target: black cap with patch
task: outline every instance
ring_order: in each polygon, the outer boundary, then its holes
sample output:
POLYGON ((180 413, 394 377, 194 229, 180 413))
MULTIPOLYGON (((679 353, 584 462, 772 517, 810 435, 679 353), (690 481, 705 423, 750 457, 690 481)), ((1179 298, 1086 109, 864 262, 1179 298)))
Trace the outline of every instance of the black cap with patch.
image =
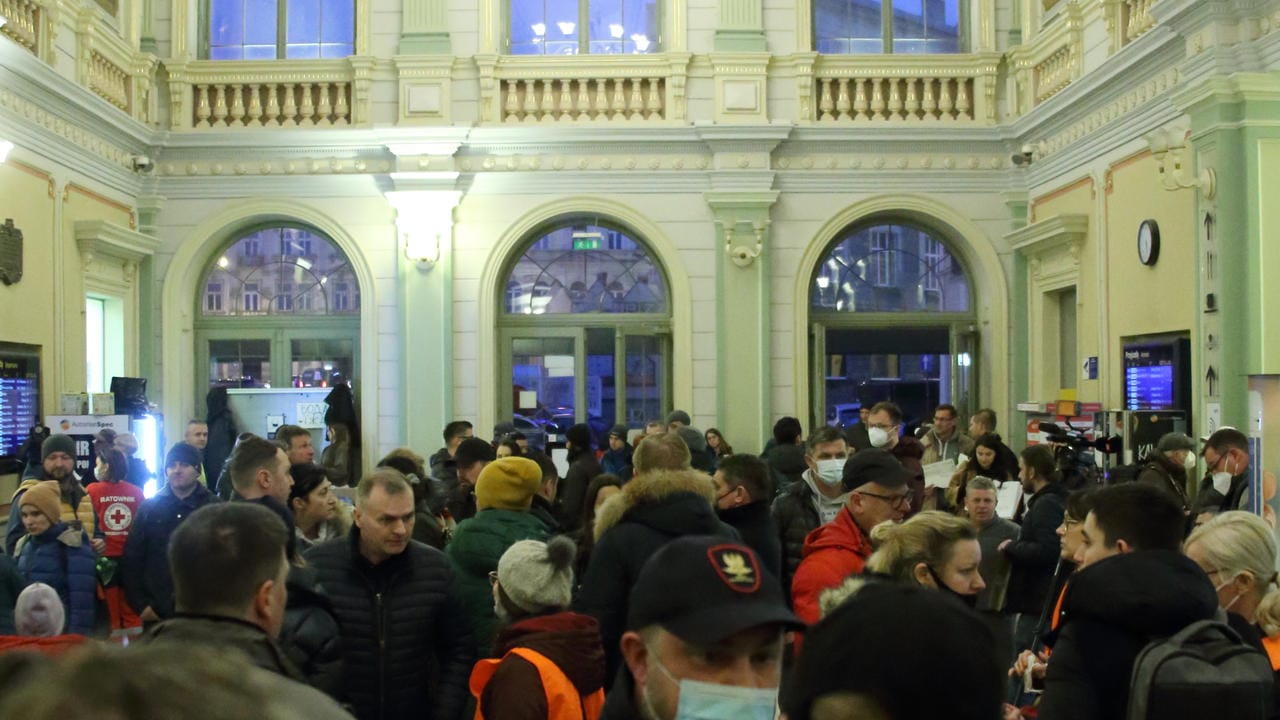
POLYGON ((763 568, 756 553, 747 546, 710 535, 679 538, 665 545, 646 562, 630 595, 627 628, 636 630, 656 624, 685 641, 698 646, 710 646, 742 631, 763 625, 777 624, 786 629, 800 629, 804 627, 788 608, 779 581, 763 568))

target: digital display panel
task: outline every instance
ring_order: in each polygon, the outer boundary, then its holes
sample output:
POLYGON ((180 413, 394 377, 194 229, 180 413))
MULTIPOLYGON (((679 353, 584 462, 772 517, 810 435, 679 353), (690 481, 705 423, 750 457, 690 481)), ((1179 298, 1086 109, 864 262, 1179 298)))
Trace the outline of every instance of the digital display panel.
POLYGON ((39 361, 36 352, 7 352, 4 347, 0 347, 0 457, 13 457, 28 436, 37 419, 39 411, 39 361))
POLYGON ((1161 410, 1174 409, 1178 400, 1176 396, 1176 357, 1175 346, 1171 344, 1145 346, 1128 346, 1124 351, 1125 408, 1129 410, 1161 410))

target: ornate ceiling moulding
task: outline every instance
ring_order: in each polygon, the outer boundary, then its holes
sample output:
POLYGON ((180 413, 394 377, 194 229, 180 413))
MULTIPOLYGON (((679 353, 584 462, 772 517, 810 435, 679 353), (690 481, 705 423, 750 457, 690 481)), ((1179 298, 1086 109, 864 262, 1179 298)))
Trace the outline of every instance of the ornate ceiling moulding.
POLYGON ((393 161, 377 159, 371 160, 347 158, 303 158, 248 160, 238 159, 178 161, 166 161, 159 164, 157 169, 158 175, 169 177, 220 176, 316 175, 351 175, 391 173, 395 168, 393 161))
POLYGON ((773 170, 899 170, 918 170, 922 171, 937 170, 1003 170, 1009 167, 1009 159, 1001 155, 902 155, 889 154, 852 156, 818 155, 785 156, 774 159, 773 170))

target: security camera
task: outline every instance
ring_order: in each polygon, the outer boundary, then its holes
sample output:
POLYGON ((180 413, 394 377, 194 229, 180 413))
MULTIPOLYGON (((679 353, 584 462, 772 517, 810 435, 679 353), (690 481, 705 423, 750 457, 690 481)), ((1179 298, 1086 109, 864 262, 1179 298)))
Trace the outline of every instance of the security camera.
POLYGON ((1013 164, 1020 167, 1031 164, 1033 160, 1034 148, 1031 144, 1026 144, 1021 147, 1020 152, 1013 154, 1010 159, 1013 164))
POLYGON ((154 166, 153 160, 148 155, 134 155, 132 158, 132 165, 135 172, 142 173, 147 173, 153 170, 154 166))

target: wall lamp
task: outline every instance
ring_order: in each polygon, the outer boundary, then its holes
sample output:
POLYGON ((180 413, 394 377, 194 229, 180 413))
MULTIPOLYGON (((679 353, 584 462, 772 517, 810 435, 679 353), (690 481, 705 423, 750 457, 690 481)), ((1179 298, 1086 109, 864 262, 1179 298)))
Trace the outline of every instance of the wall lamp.
POLYGON ((1192 149, 1185 130, 1176 128, 1161 128, 1147 135, 1148 145, 1157 164, 1161 184, 1168 191, 1196 188, 1200 189, 1206 199, 1212 200, 1216 193, 1216 172, 1211 168, 1205 168, 1195 175, 1187 168, 1192 160, 1192 149))
POLYGON ((762 254, 764 234, 768 226, 768 222, 764 220, 757 220, 752 223, 752 228, 755 244, 753 248, 744 245, 733 246, 735 226, 732 222, 725 223, 724 229, 725 245, 725 250, 735 265, 739 267, 747 267, 762 254))
POLYGON ((452 237, 453 219, 453 210, 461 199, 462 192, 452 191, 391 191, 384 194, 396 211, 396 224, 403 252, 406 258, 424 272, 430 271, 441 258, 443 242, 452 237))
POLYGON ((15 148, 14 143, 6 140, 0 140, 0 164, 6 161, 8 154, 15 148))

